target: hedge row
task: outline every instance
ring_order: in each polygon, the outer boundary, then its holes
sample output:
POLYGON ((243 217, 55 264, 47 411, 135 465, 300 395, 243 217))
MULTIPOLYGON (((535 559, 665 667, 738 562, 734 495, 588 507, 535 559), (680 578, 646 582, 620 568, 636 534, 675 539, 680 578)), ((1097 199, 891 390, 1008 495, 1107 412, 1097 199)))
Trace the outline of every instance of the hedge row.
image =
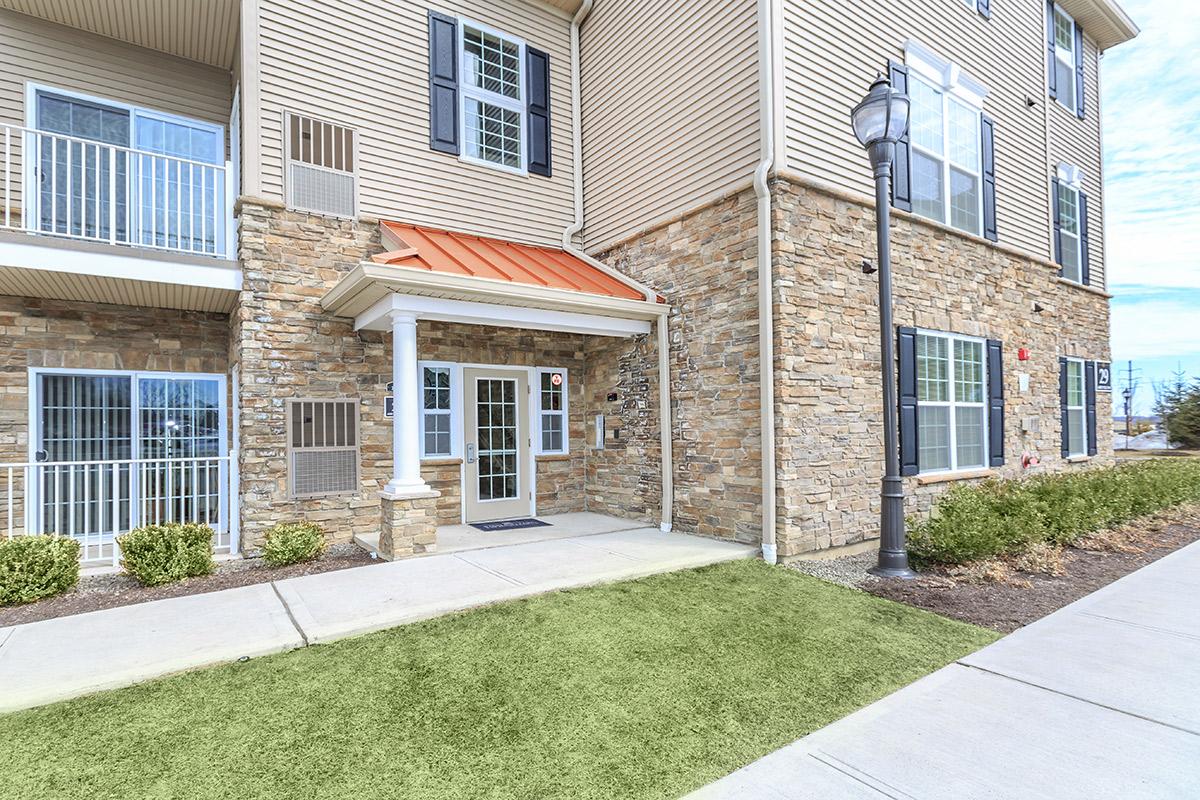
POLYGON ((939 498, 928 518, 909 518, 909 552, 915 564, 954 564, 1017 553, 1035 543, 1066 545, 1089 533, 1101 530, 1183 503, 1200 501, 1200 459, 1155 459, 1107 468, 1039 476, 1018 480, 991 480, 978 485, 954 487, 939 498))

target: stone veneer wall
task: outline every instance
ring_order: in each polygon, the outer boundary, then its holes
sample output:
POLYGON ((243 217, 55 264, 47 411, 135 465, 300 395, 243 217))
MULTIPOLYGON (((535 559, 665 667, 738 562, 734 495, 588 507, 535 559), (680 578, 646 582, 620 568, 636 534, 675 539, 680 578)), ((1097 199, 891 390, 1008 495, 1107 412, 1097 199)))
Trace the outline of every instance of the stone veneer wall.
POLYGON ((596 256, 610 266, 658 290, 673 307, 669 324, 675 485, 674 526, 676 530, 753 542, 761 538, 761 485, 755 196, 749 189, 693 212, 681 219, 645 233, 596 256))
POLYGON ((30 367, 46 367, 228 374, 229 321, 225 314, 168 310, 6 296, 0 298, 0 461, 28 461, 30 367))
POLYGON ((662 479, 658 387, 658 361, 655 333, 630 339, 596 338, 588 344, 585 385, 587 393, 586 478, 587 507, 589 511, 643 521, 657 527, 661 516, 662 479), (604 449, 595 448, 595 417, 602 414, 605 418, 606 439, 604 449))
MULTIPOLYGON (((864 258, 875 261, 874 211, 852 199, 783 180, 774 182, 776 318, 778 485, 778 552, 784 558, 813 550, 852 544, 877 535, 882 428, 876 275, 863 275, 859 265, 864 258)), ((1060 457, 1059 356, 1070 356, 1105 361, 1109 359, 1109 311, 1106 296, 1058 281, 1056 266, 898 212, 892 227, 895 324, 1002 340, 1006 404, 1005 465, 994 472, 1009 478, 1023 474, 1022 454, 1037 454, 1044 470, 1081 469, 1086 464, 1068 464, 1060 457), (1030 375, 1028 392, 1019 391, 1019 373, 1030 375), (1031 360, 1018 362, 1018 347, 1030 348, 1031 360), (1046 308, 1040 314, 1033 311, 1035 301, 1046 308)), ((1111 395, 1098 394, 1098 455, 1089 464, 1112 464, 1111 395)), ((908 513, 927 510, 933 498, 953 484, 907 478, 908 513)))

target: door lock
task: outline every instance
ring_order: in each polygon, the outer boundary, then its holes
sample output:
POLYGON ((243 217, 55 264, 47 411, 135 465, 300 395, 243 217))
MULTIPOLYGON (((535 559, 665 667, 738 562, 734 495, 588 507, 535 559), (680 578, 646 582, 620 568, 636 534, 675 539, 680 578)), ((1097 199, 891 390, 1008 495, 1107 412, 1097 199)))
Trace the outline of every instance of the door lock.
POLYGON ((472 443, 468 443, 466 446, 466 457, 467 463, 475 463, 476 459, 475 452, 475 445, 472 443))

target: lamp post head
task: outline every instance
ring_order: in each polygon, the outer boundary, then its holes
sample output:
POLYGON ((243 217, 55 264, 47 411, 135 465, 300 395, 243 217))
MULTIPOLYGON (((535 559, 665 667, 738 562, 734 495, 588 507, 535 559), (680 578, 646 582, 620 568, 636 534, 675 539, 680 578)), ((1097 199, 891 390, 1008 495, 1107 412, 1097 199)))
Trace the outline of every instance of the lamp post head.
POLYGON ((861 145, 869 151, 873 165, 878 166, 877 160, 885 157, 890 164, 895 143, 902 137, 908 128, 910 102, 908 96, 894 88, 885 76, 879 73, 863 100, 851 111, 851 124, 855 135, 861 145))

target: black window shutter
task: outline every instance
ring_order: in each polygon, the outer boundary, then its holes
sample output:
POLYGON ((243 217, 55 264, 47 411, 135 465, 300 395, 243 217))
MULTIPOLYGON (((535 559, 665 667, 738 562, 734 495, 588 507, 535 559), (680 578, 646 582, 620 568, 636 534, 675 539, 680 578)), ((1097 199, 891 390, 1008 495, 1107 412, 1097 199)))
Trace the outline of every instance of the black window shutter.
POLYGON ((1067 358, 1060 358, 1060 385, 1059 389, 1060 399, 1061 445, 1061 454, 1064 459, 1070 455, 1069 435, 1068 395, 1067 358))
POLYGON ((914 328, 900 327, 898 333, 899 430, 900 461, 901 475, 906 476, 916 475, 919 471, 919 440, 917 402, 916 332, 914 328))
MULTIPOLYGON (((906 129, 903 135, 897 143, 891 183, 892 205, 896 208, 907 211, 912 211, 911 180, 911 149, 909 131, 906 129)), ((894 88, 907 95, 909 86, 908 67, 889 60, 889 77, 894 88)))
POLYGON ((527 47, 526 53, 528 89, 527 115, 529 123, 528 140, 528 169, 531 173, 548 177, 551 175, 550 83, 549 74, 549 54, 527 47))
POLYGON ((1047 47, 1047 62, 1048 94, 1051 99, 1057 99, 1056 72, 1056 56, 1054 16, 1054 0, 1047 0, 1046 7, 1047 47))
POLYGON ((1052 189, 1051 204, 1052 210, 1054 258, 1055 263, 1060 264, 1059 276, 1063 275, 1062 265, 1063 261, 1062 250, 1062 243, 1061 220, 1059 202, 1059 193, 1060 183, 1057 178, 1052 178, 1052 189))
POLYGON ((988 340, 987 347, 988 391, 989 463, 991 467, 1001 466, 1005 463, 1004 444, 1005 433, 1004 426, 1004 400, 1002 346, 1000 341, 988 340))
POLYGON ((1084 285, 1090 285, 1090 274, 1087 213, 1087 196, 1081 189, 1078 194, 1078 203, 1080 246, 1081 280, 1084 285))
POLYGON ((1084 39, 1082 30, 1077 23, 1074 27, 1075 69, 1076 111, 1078 118, 1083 119, 1085 115, 1085 84, 1084 61, 1084 39))
POLYGON ((977 9, 979 14, 985 18, 990 18, 990 4, 989 0, 977 0, 977 9))
POLYGON ((1087 452, 1088 456, 1096 456, 1098 451, 1097 442, 1097 418, 1096 413, 1097 407, 1095 369, 1095 362, 1089 361, 1084 363, 1086 397, 1085 402, 1086 408, 1087 452))
POLYGON ((431 149, 456 155, 460 153, 457 53, 457 19, 430 10, 429 15, 430 142, 431 149))
POLYGON ((994 122, 988 115, 981 115, 982 164, 983 168, 983 234, 986 239, 993 241, 998 241, 998 235, 996 221, 996 188, 994 142, 994 122))

